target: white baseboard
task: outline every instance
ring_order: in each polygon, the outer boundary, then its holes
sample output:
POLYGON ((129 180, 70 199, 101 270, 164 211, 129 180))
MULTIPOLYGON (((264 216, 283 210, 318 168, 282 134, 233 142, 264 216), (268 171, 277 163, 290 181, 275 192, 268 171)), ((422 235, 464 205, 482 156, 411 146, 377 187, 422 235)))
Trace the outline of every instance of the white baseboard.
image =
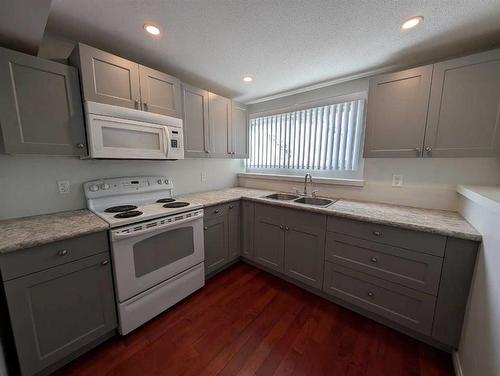
POLYGON ((461 365, 460 358, 457 351, 456 351, 452 353, 452 358, 456 376, 464 376, 461 365))

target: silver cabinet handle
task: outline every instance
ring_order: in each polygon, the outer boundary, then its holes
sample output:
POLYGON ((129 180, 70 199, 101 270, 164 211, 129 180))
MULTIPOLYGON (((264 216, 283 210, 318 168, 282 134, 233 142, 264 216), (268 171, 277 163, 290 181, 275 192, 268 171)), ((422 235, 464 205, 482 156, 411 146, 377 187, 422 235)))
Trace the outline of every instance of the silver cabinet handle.
POLYGON ((285 228, 283 227, 285 226, 281 225, 278 227, 282 230, 285 228))
POLYGON ((205 150, 205 153, 208 154, 211 152, 209 150, 205 150))
POLYGON ((414 150, 417 152, 420 152, 422 150, 418 147, 417 146, 414 150))
POLYGON ((205 226, 204 229, 206 232, 208 229, 208 227, 205 226))
POLYGON ((374 293, 370 291, 366 294, 370 297, 374 297, 374 293))
POLYGON ((216 214, 217 214, 221 211, 219 209, 215 209, 214 212, 216 214))
POLYGON ((382 233, 379 231, 373 231, 373 235, 378 237, 382 236, 382 233))
POLYGON ((376 263, 378 262, 378 259, 376 257, 372 257, 371 260, 371 262, 376 263))
POLYGON ((102 265, 106 265, 110 262, 107 260, 105 260, 101 262, 102 265))
POLYGON ((68 253, 69 252, 65 249, 58 251, 58 255, 61 256, 66 256, 68 253))
POLYGON ((146 102, 143 102, 143 108, 146 112, 147 111, 148 105, 146 102))
POLYGON ((285 231, 289 231, 290 229, 287 225, 285 228, 285 231))
POLYGON ((134 100, 134 106, 135 108, 139 108, 139 101, 138 100, 134 100))
POLYGON ((83 149, 85 145, 83 144, 85 143, 78 143, 76 144, 77 148, 82 149, 83 149))
POLYGON ((425 150, 428 154, 429 153, 432 151, 432 147, 428 146, 426 148, 425 146, 425 150))
POLYGON ((233 209, 234 207, 234 205, 229 205, 229 209, 233 209))

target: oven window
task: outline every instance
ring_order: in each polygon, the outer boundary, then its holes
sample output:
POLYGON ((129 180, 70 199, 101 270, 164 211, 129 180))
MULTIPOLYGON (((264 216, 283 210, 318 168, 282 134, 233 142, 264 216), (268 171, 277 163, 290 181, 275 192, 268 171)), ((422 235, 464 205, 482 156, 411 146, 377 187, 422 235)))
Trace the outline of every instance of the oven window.
POLYGON ((168 265, 173 263, 194 253, 194 242, 193 227, 185 227, 177 229, 166 231, 138 242, 133 246, 133 250, 135 270, 135 276, 140 277, 168 265))

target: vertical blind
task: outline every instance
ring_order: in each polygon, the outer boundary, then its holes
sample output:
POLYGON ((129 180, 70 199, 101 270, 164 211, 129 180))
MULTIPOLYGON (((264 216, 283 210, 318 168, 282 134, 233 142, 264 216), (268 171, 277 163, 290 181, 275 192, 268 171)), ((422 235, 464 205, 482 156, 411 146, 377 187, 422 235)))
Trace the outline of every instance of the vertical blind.
POLYGON ((356 100, 340 103, 279 114, 254 118, 250 120, 249 159, 246 166, 251 169, 277 169, 354 171, 358 169, 364 118, 365 100, 356 100))

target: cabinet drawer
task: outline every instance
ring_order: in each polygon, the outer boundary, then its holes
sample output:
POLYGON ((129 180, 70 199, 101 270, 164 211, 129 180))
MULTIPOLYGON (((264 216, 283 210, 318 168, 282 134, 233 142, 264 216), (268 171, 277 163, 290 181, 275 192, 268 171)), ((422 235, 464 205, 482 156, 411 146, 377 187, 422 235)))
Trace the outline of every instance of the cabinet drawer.
POLYGON ((8 253, 1 256, 0 262, 2 273, 2 278, 4 281, 8 280, 70 262, 96 254, 109 251, 107 232, 99 232, 75 238, 67 239, 36 247, 29 248, 24 250, 8 253))
POLYGON ((323 290, 327 293, 346 301, 354 305, 393 321, 403 326, 430 336, 436 297, 419 292, 361 273, 326 261, 325 268, 325 273, 323 290))
POLYGON ((237 203, 236 201, 227 204, 223 204, 211 206, 204 209, 204 217, 205 221, 208 220, 226 215, 228 213, 229 207, 230 205, 234 207, 237 203))
POLYGON ((352 236, 358 238, 365 239, 380 243, 408 249, 437 256, 443 257, 446 240, 445 236, 423 232, 409 230, 383 225, 340 218, 331 216, 328 218, 327 231, 340 233, 352 236))
POLYGON ((328 232, 326 239, 326 248, 325 257, 328 261, 393 282, 433 295, 437 295, 443 259, 439 257, 382 244, 356 238, 341 234, 328 232))

